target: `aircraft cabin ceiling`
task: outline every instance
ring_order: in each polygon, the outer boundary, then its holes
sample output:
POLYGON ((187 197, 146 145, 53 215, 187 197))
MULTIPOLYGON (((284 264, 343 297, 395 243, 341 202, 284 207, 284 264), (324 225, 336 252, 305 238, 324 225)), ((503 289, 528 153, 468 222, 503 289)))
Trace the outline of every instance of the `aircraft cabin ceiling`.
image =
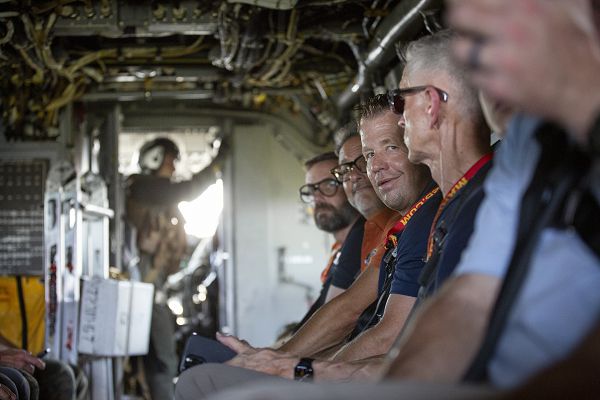
POLYGON ((33 1, 0 0, 0 105, 7 138, 11 140, 48 140, 58 134, 59 111, 73 101, 99 102, 168 100, 175 101, 196 100, 210 109, 254 111, 276 115, 283 112, 303 117, 314 129, 306 137, 315 144, 325 145, 347 118, 349 111, 362 95, 384 87, 397 61, 396 42, 411 38, 437 22, 441 0, 305 0, 152 1, 76 0, 33 1))

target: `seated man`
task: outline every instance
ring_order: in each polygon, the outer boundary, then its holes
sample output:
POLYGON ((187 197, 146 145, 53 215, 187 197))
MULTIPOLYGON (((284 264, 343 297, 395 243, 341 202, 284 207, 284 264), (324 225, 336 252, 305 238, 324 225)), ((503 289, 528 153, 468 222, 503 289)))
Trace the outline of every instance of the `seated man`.
POLYGON ((341 271, 350 270, 349 274, 355 273, 360 267, 360 260, 357 255, 351 253, 352 246, 347 246, 343 249, 344 242, 348 239, 354 245, 362 240, 362 235, 364 219, 360 218, 356 210, 343 190, 339 190, 340 184, 330 173, 331 169, 337 166, 337 156, 332 152, 328 152, 316 156, 305 162, 304 166, 306 170, 305 183, 299 190, 302 201, 312 206, 315 225, 321 230, 332 234, 334 241, 328 263, 321 275, 322 288, 319 296, 293 331, 296 332, 326 301, 334 273, 337 268, 341 271))
MULTIPOLYGON (((540 127, 539 123, 530 119, 516 118, 513 122, 498 152, 494 167, 485 185, 486 198, 477 215, 475 231, 454 275, 444 286, 439 294, 426 303, 394 350, 395 359, 387 373, 390 378, 456 382, 464 376, 479 348, 499 290, 515 249, 524 245, 532 234, 516 238, 516 234, 535 213, 545 208, 540 200, 523 209, 522 200, 530 185, 535 186, 546 179, 535 173, 541 150, 535 136, 540 127)), ((510 387, 519 384, 535 371, 564 355, 591 326, 600 310, 600 293, 591 289, 600 283, 600 272, 598 261, 575 234, 564 229, 545 228, 529 263, 529 275, 511 311, 495 351, 485 365, 490 383, 496 387, 510 387)), ((564 146, 564 160, 569 164, 569 146, 564 146)))
POLYGON ((477 90, 466 78, 464 69, 456 65, 450 51, 450 42, 453 35, 448 31, 442 31, 409 44, 404 53, 405 67, 399 89, 388 92, 388 99, 393 110, 402 115, 399 122, 405 129, 405 138, 411 163, 426 164, 443 193, 444 197, 435 217, 428 242, 426 266, 420 280, 422 287, 420 294, 421 299, 435 292, 456 267, 472 233, 476 214, 483 197, 483 182, 491 166, 490 132, 483 115, 477 90), (429 62, 437 67, 429 67, 429 62))
POLYGON ((381 261, 384 252, 382 235, 387 233, 386 226, 391 220, 395 221, 398 216, 397 212, 386 207, 377 196, 366 174, 366 161, 362 155, 360 137, 356 129, 347 130, 338 140, 336 148, 340 164, 331 170, 336 179, 342 183, 348 199, 353 206, 366 220, 364 224, 364 232, 360 248, 355 250, 360 250, 360 269, 351 276, 350 271, 336 271, 328 295, 328 299, 332 299, 349 288, 358 275, 357 272, 362 273, 370 264, 377 268, 381 261))

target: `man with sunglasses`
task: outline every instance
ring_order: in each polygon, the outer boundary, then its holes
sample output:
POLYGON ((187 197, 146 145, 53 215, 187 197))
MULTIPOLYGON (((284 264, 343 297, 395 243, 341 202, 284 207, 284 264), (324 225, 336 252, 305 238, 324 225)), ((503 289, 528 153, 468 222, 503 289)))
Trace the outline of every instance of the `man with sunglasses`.
POLYGON ((408 148, 410 161, 428 167, 443 193, 443 199, 435 217, 428 241, 426 258, 427 264, 419 280, 422 286, 419 296, 421 300, 434 293, 452 272, 458 263, 472 233, 476 213, 484 196, 482 184, 491 166, 492 154, 490 144, 490 132, 481 109, 477 89, 468 81, 463 69, 457 66, 453 59, 450 46, 453 35, 450 31, 442 31, 410 43, 404 52, 405 66, 399 89, 388 91, 388 100, 392 111, 400 115, 399 123, 405 130, 404 140, 408 148))

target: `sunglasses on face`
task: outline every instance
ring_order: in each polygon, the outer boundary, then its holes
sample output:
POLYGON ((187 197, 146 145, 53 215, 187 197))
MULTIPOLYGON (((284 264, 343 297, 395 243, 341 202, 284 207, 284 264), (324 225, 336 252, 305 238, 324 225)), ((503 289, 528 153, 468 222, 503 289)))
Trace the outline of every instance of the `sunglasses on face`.
POLYGON ((306 184, 300 187, 299 191, 301 200, 305 203, 312 203, 314 200, 315 191, 319 191, 323 195, 327 197, 331 197, 335 195, 340 185, 339 181, 333 178, 327 178, 313 184, 306 184))
POLYGON ((358 171, 362 173, 366 173, 367 161, 362 154, 353 161, 341 164, 334 168, 330 171, 335 177, 339 182, 344 182, 350 179, 350 172, 356 169, 358 171))
POLYGON ((423 86, 419 86, 400 89, 396 89, 388 91, 387 96, 389 106, 391 111, 397 114, 403 114, 404 111, 405 101, 404 97, 408 95, 412 95, 420 92, 430 88, 434 89, 438 94, 443 102, 447 102, 449 97, 446 92, 436 87, 429 85, 425 85, 423 86))

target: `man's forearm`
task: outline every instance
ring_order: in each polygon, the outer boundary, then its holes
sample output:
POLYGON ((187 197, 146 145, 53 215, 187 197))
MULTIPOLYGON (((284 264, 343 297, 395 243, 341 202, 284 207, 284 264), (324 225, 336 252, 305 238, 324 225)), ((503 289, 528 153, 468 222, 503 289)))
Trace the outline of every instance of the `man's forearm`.
POLYGON ((394 341, 395 337, 388 336, 385 331, 377 326, 374 327, 364 332, 337 352, 331 359, 335 361, 346 361, 346 362, 358 360, 375 355, 381 355, 386 354, 394 341))
POLYGON ((473 274, 460 276, 449 281, 435 297, 425 304, 388 354, 393 359, 385 376, 390 379, 409 379, 428 380, 440 382, 456 382, 460 380, 480 346, 490 313, 496 298, 501 280, 490 276, 473 274))
POLYGON ((314 374, 314 378, 316 382, 325 381, 353 381, 357 380, 366 381, 374 381, 378 379, 384 367, 384 355, 367 359, 349 362, 315 361, 313 364, 314 374))
POLYGON ((300 329, 288 342, 281 346, 279 350, 294 354, 301 356, 309 356, 329 348, 340 343, 352 330, 360 313, 344 310, 344 302, 339 296, 320 308, 300 329))
POLYGON ((377 285, 379 273, 376 268, 367 268, 357 279, 350 288, 321 307, 284 346, 279 349, 287 352, 304 356, 309 356, 341 343, 354 327, 360 315, 377 297, 377 285))
POLYGON ((379 323, 361 334, 337 353, 333 359, 337 361, 348 361, 359 360, 387 353, 402 329, 415 301, 415 298, 398 294, 392 294, 388 299, 383 317, 379 323))

